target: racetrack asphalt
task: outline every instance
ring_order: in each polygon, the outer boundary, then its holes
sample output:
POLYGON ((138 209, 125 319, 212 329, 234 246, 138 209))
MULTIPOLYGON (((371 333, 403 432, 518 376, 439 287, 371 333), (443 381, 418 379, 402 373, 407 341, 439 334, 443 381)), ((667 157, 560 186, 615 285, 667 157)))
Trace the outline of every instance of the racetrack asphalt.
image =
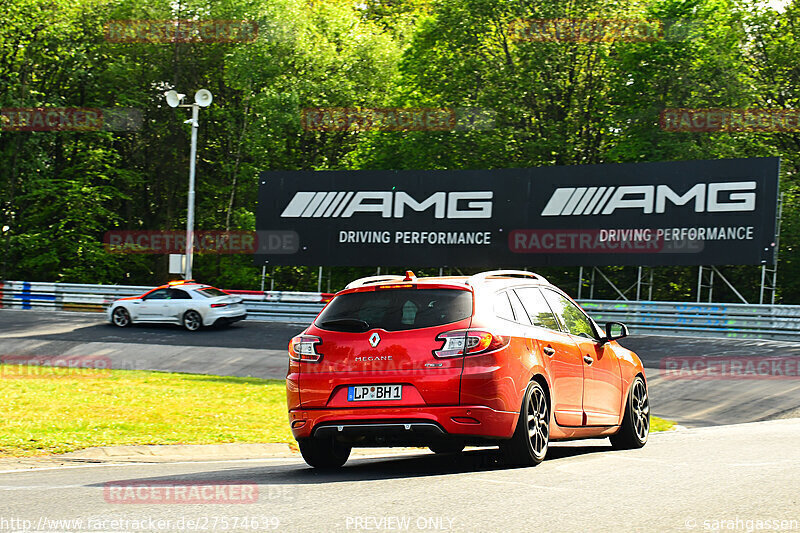
POLYGON ((756 523, 769 523, 770 530, 797 531, 800 518, 800 447, 800 419, 711 427, 653 434, 644 449, 613 452, 607 440, 553 443, 545 462, 534 468, 505 467, 494 449, 471 450, 459 455, 437 455, 419 450, 385 457, 353 457, 342 470, 328 473, 312 470, 298 458, 158 464, 89 465, 0 473, 0 528, 33 531, 269 531, 296 532, 382 531, 529 532, 644 532, 755 531, 756 523), (198 501, 187 500, 191 487, 213 487, 198 501), (168 487, 184 487, 183 496, 169 497, 168 487))

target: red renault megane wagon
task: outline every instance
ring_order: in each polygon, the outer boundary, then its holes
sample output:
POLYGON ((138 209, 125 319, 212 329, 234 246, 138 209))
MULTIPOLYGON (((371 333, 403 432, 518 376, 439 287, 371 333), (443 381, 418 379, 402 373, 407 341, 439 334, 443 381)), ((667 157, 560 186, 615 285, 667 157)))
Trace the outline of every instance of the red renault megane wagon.
POLYGON ((468 277, 453 277, 379 276, 356 280, 337 294, 320 313, 310 327, 290 341, 287 393, 291 429, 307 464, 320 468, 337 468, 346 462, 352 447, 387 446, 427 446, 436 453, 459 452, 467 445, 498 446, 511 464, 536 465, 544 459, 550 440, 609 437, 616 448, 638 448, 647 442, 650 419, 647 385, 642 364, 637 355, 615 342, 628 334, 622 323, 609 322, 603 331, 570 297, 538 275, 524 271, 491 271, 468 277))

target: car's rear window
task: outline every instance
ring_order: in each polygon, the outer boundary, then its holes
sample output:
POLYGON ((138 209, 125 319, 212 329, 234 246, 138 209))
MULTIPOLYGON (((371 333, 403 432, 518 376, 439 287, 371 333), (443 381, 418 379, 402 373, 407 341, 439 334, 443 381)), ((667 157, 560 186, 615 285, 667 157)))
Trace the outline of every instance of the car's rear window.
POLYGON ((205 287, 207 288, 198 289, 197 292, 206 297, 212 297, 225 296, 228 294, 223 291, 219 289, 212 287, 205 287))
POLYGON ((338 331, 364 331, 375 328, 396 331, 431 327, 459 321, 472 315, 472 292, 455 289, 385 289, 383 290, 343 294, 334 298, 315 321, 315 325, 322 329, 338 331))

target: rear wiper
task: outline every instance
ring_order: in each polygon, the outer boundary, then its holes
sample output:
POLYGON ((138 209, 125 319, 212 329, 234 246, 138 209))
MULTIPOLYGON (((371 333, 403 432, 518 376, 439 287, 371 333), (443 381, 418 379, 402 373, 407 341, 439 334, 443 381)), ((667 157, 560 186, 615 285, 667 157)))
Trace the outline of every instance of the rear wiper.
POLYGON ((370 325, 365 321, 353 318, 340 318, 338 319, 334 319, 321 322, 321 326, 326 327, 330 326, 333 327, 337 326, 344 327, 348 329, 354 329, 358 331, 365 331, 370 329, 370 325))

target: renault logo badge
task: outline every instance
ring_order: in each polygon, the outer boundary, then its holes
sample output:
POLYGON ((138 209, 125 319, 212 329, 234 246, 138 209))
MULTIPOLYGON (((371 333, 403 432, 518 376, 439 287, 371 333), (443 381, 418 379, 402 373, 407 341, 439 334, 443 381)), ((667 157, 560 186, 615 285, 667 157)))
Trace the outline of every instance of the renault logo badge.
POLYGON ((369 337, 369 341, 370 345, 374 348, 380 343, 381 339, 377 332, 375 332, 369 337))

